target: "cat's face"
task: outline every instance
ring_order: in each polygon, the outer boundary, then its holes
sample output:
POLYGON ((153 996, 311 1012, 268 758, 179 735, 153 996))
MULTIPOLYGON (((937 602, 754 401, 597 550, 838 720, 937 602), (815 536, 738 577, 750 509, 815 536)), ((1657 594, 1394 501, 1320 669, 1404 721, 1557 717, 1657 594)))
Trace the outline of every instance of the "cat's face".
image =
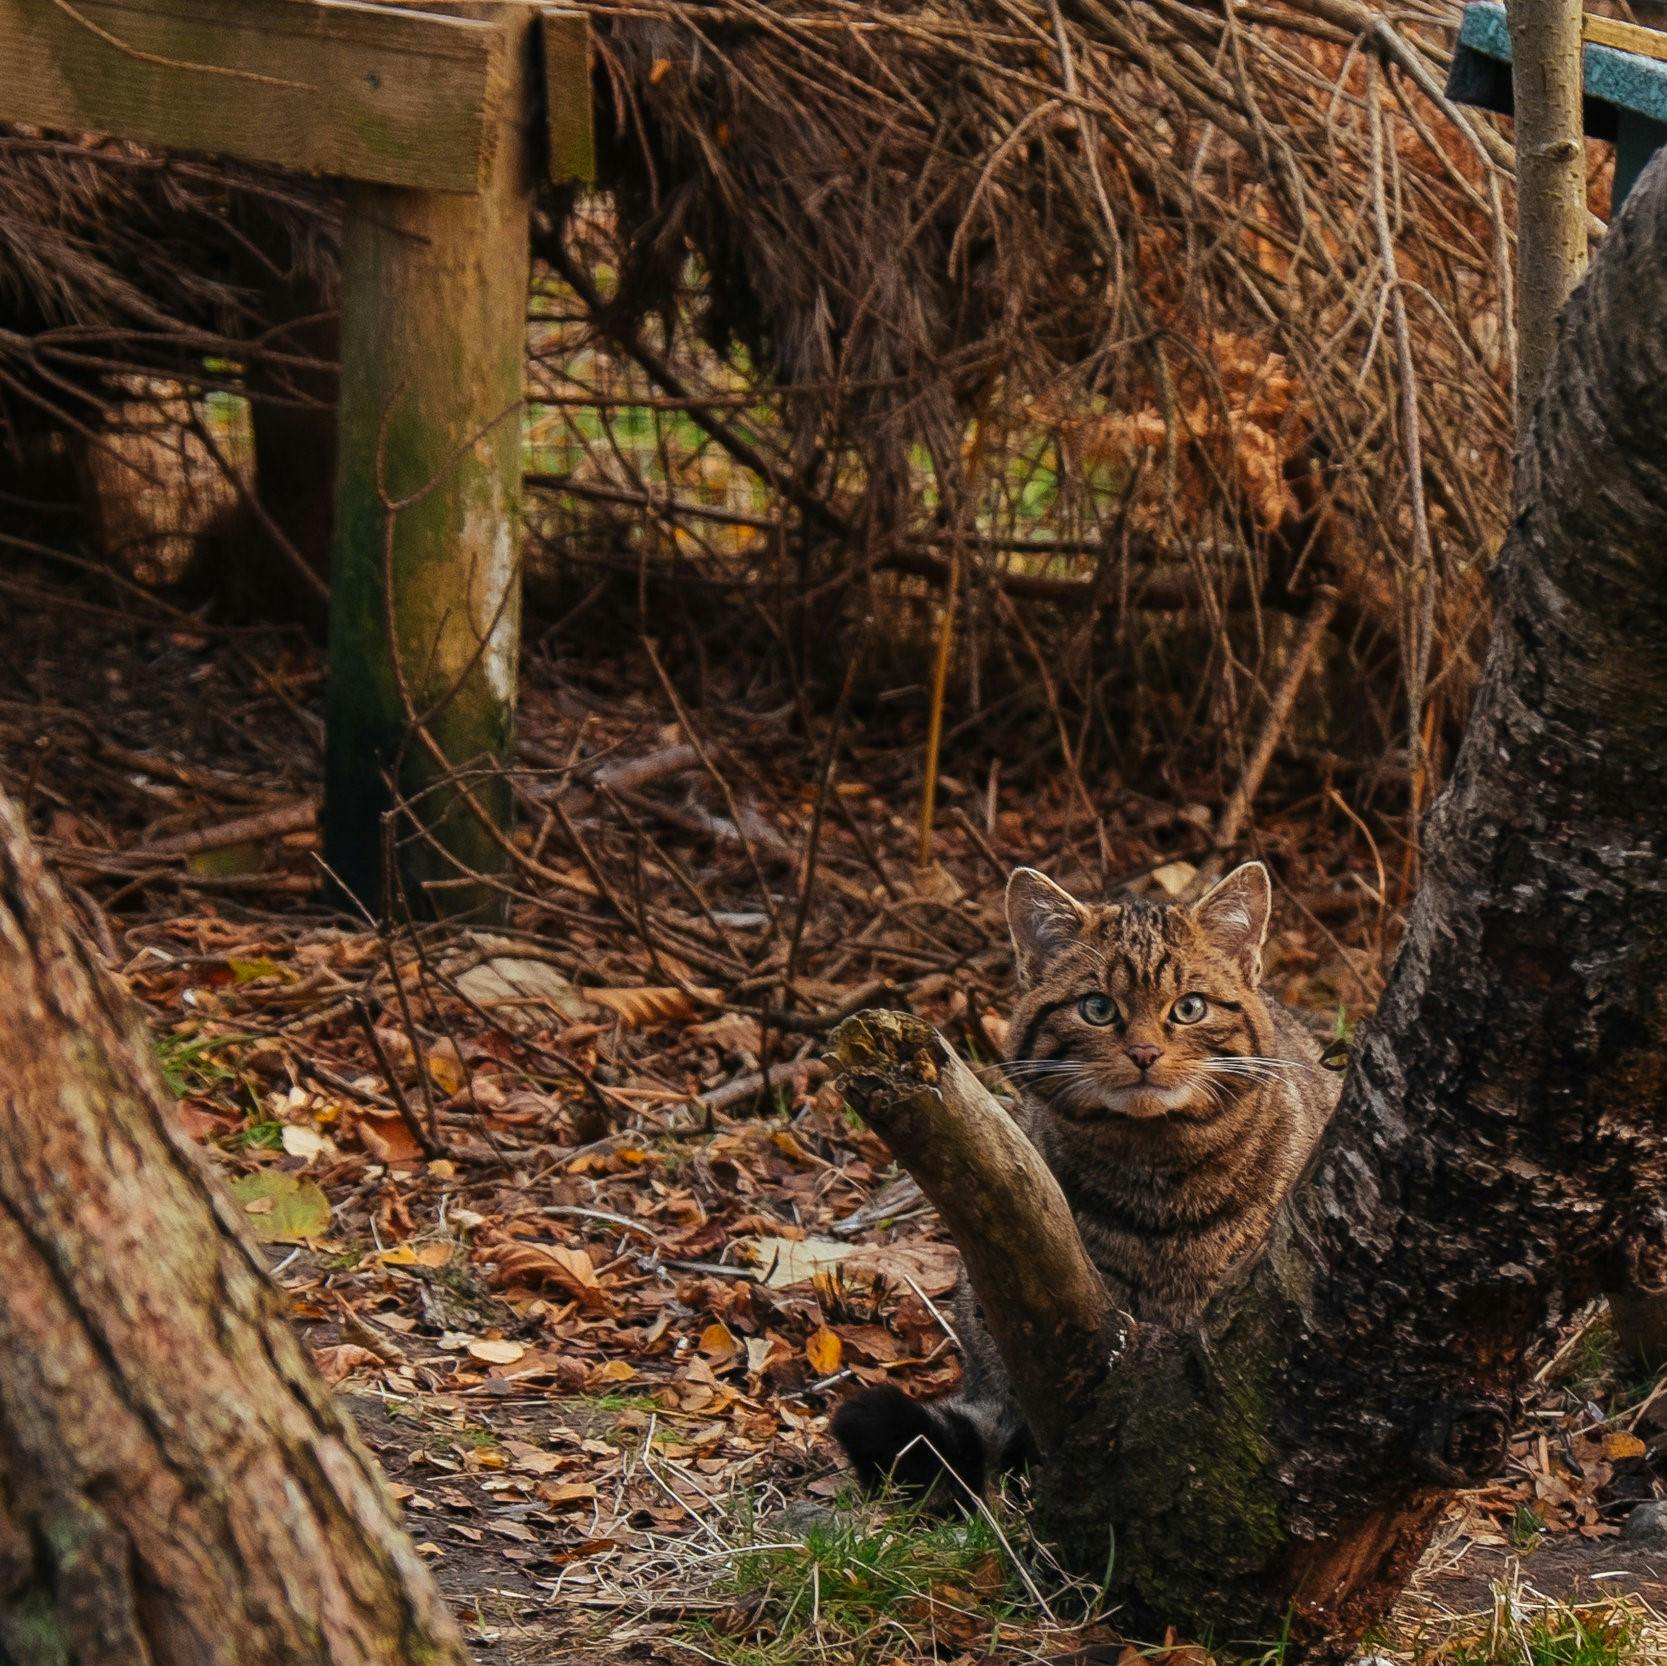
POLYGON ((1011 1078, 1070 1120, 1207 1118, 1272 1072, 1258 1062, 1266 1055, 1267 1012, 1257 991, 1272 894, 1266 868, 1255 862, 1236 869, 1193 907, 1135 902, 1084 906, 1035 870, 1019 869, 1008 884, 1007 905, 1022 987, 1012 1029, 1011 1078))

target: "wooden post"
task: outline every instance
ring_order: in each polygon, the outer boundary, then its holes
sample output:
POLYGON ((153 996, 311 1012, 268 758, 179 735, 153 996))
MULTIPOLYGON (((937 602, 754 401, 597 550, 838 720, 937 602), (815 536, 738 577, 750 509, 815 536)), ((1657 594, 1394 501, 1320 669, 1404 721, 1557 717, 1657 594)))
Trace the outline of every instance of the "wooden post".
POLYGON ((501 915, 502 895, 478 878, 503 872, 510 799, 500 767, 508 758, 516 691, 520 609, 520 487, 525 314, 532 182, 532 10, 524 5, 467 6, 465 15, 496 21, 500 31, 478 192, 472 197, 362 183, 348 187, 343 228, 342 385, 333 562, 324 826, 326 857, 340 883, 375 913, 397 900, 419 913, 488 920, 501 915), (384 872, 385 823, 398 795, 411 811, 390 824, 399 850, 398 874, 384 872))

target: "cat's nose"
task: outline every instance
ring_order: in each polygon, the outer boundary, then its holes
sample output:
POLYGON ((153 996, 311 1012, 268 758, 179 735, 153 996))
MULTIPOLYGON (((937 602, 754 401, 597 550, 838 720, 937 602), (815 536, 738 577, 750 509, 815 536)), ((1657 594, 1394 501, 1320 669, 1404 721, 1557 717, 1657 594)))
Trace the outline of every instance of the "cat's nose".
POLYGON ((1161 1058, 1161 1049, 1155 1045, 1145 1044, 1135 1044, 1126 1048, 1126 1056, 1144 1073, 1161 1058))

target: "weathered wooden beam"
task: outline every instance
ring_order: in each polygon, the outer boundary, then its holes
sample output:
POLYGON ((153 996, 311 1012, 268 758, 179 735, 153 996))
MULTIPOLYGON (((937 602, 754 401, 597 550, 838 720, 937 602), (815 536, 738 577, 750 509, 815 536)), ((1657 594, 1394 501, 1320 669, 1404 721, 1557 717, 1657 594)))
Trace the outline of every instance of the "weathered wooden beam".
POLYGON ((481 190, 473 198, 360 184, 347 189, 343 223, 342 386, 332 584, 324 829, 327 861, 347 889, 376 913, 390 902, 424 913, 490 920, 502 906, 489 878, 505 869, 509 793, 498 767, 507 760, 517 685, 520 610, 521 454, 525 311, 534 159, 533 7, 483 4, 470 8, 500 31, 503 92, 486 135, 481 190), (400 802, 408 809, 386 824, 401 845, 397 870, 384 870, 383 819, 400 802))
POLYGON ((591 39, 589 19, 584 13, 557 7, 543 7, 541 33, 548 174, 555 183, 595 180, 594 110, 590 87, 591 39))
POLYGON ((473 192, 479 183, 491 102, 493 28, 478 19, 347 0, 73 0, 0 0, 0 119, 75 131, 94 131, 165 148, 218 154, 307 173, 438 191, 473 192))

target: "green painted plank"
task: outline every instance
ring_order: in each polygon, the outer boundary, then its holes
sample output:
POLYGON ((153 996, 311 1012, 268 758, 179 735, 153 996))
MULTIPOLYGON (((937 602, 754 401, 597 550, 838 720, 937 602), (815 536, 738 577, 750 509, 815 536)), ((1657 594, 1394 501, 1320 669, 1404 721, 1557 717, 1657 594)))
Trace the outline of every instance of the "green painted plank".
MULTIPOLYGON (((1589 137, 1612 140, 1616 137, 1616 111, 1630 111, 1658 122, 1667 122, 1667 62, 1588 40, 1583 46, 1584 128, 1589 137)), ((1495 0, 1480 0, 1465 7, 1447 90, 1456 101, 1507 114, 1512 114, 1509 72, 1511 48, 1504 7, 1495 0)))
POLYGON ((483 137, 501 76, 492 74, 497 25, 353 0, 0 0, 0 119, 74 131, 95 131, 164 148, 217 154, 306 173, 341 176, 365 182, 472 194, 479 186, 483 137))

